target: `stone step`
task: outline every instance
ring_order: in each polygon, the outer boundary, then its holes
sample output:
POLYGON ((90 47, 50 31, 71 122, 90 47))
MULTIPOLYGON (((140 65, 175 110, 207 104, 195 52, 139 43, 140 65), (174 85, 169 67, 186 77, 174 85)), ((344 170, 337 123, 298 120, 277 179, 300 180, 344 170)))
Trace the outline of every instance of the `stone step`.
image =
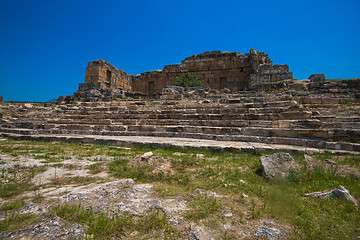
POLYGON ((170 132, 165 132, 161 133, 157 132, 139 132, 133 131, 112 133, 111 135, 106 134, 109 132, 83 131, 79 130, 67 131, 41 131, 18 129, 0 129, 0 134, 5 137, 10 137, 15 134, 21 135, 25 137, 28 136, 38 136, 44 134, 51 134, 50 136, 76 135, 81 136, 91 135, 112 137, 119 136, 131 136, 135 137, 139 136, 156 137, 162 137, 173 138, 173 142, 178 138, 185 138, 196 139, 196 141, 205 140, 225 141, 244 142, 250 142, 266 144, 281 144, 311 148, 346 151, 360 152, 360 144, 340 142, 334 142, 321 140, 281 137, 246 136, 242 135, 232 136, 217 135, 198 133, 170 132))
POLYGON ((341 105, 355 103, 360 103, 359 99, 353 98, 343 98, 329 97, 320 96, 316 97, 295 97, 298 101, 299 103, 303 104, 307 104, 312 105, 316 104, 324 106, 324 105, 328 105, 332 107, 335 105, 341 105))
POLYGON ((177 113, 186 114, 199 114, 203 113, 212 114, 217 114, 234 113, 232 114, 241 113, 277 113, 281 112, 294 110, 301 111, 297 105, 282 106, 278 106, 266 107, 238 107, 234 108, 226 106, 213 107, 201 108, 176 108, 146 109, 116 109, 118 110, 108 108, 94 109, 65 110, 58 110, 53 113, 61 115, 67 114, 70 115, 75 115, 80 113, 84 115, 97 114, 144 114, 179 114, 177 113))
POLYGON ((53 128, 72 130, 111 131, 142 131, 165 132, 178 132, 205 133, 221 135, 243 135, 266 136, 284 136, 296 138, 311 138, 330 139, 334 138, 354 142, 360 140, 360 129, 325 128, 321 127, 321 122, 313 120, 306 120, 296 121, 292 120, 268 121, 249 121, 246 123, 239 121, 232 121, 236 124, 242 126, 229 126, 230 121, 225 122, 226 126, 214 126, 213 123, 225 123, 219 120, 203 121, 177 121, 171 118, 172 125, 168 125, 168 120, 135 120, 135 124, 113 124, 112 120, 104 119, 92 119, 91 121, 81 122, 70 119, 63 121, 54 121, 50 120, 45 123, 23 122, 17 122, 14 127, 45 129, 55 129, 53 128), (250 125, 248 123, 254 123, 259 126, 250 125))
MULTIPOLYGON (((112 120, 112 125, 156 125, 154 126, 163 125, 186 125, 203 126, 226 127, 226 126, 233 127, 256 126, 277 126, 277 127, 286 122, 290 122, 291 120, 270 121, 260 120, 192 120, 170 119, 121 119, 119 120, 112 120)), ((44 127, 49 126, 64 124, 75 124, 94 125, 99 123, 99 121, 82 120, 62 119, 56 120, 48 120, 44 127)), ((292 121, 292 126, 302 126, 302 121, 298 121, 297 125, 295 120, 292 121)), ((307 124, 303 124, 304 126, 307 124)))
POLYGON ((18 123, 23 122, 40 123, 44 122, 56 124, 114 124, 135 125, 139 124, 170 125, 178 125, 176 124, 186 125, 233 126, 250 126, 255 124, 255 126, 293 127, 310 128, 317 128, 321 126, 324 128, 359 129, 360 127, 360 117, 347 117, 325 116, 311 116, 310 120, 304 117, 310 116, 310 112, 304 112, 301 114, 294 112, 284 112, 278 116, 274 116, 270 114, 247 114, 231 115, 213 114, 199 115, 195 114, 189 115, 180 114, 172 115, 142 115, 138 116, 134 115, 118 115, 114 114, 108 115, 92 115, 88 116, 84 115, 64 115, 59 118, 53 118, 43 117, 26 119, 26 117, 16 119, 18 123), (298 119, 290 119, 295 115, 298 119), (279 120, 275 117, 281 117, 284 119, 279 120))
MULTIPOLYGON (((50 131, 62 133, 72 133, 72 131, 89 131, 92 135, 96 132, 108 132, 109 135, 116 132, 137 132, 176 133, 196 133, 216 135, 238 135, 276 137, 322 139, 329 140, 334 137, 334 131, 322 129, 302 129, 280 128, 245 127, 223 127, 180 125, 160 126, 162 125, 136 125, 122 126, 100 125, 90 125, 68 124, 62 124, 64 125, 59 125, 53 128, 44 128, 43 132, 50 131)), ((336 130, 336 137, 348 137, 355 138, 359 131, 339 130, 336 130)), ((42 129, 38 130, 42 132, 42 129)))
POLYGON ((33 112, 13 112, 14 117, 22 117, 26 116, 30 117, 48 117, 52 116, 73 115, 101 115, 134 114, 233 114, 256 113, 279 113, 287 111, 303 111, 296 105, 293 106, 285 106, 263 107, 256 108, 254 107, 242 108, 244 107, 231 108, 226 106, 222 107, 200 108, 190 108, 168 109, 164 108, 156 110, 152 109, 136 110, 110 110, 107 108, 100 111, 95 111, 90 109, 84 110, 79 109, 75 110, 55 110, 52 114, 48 113, 47 114, 39 113, 32 109, 33 112))
MULTIPOLYGON (((286 151, 298 153, 298 152, 310 154, 315 153, 319 153, 323 151, 315 148, 308 148, 285 145, 270 144, 239 142, 226 142, 203 140, 196 139, 196 141, 187 138, 183 139, 179 138, 175 139, 171 139, 163 137, 127 136, 107 136, 89 135, 85 136, 73 135, 50 135, 46 134, 38 135, 23 135, 19 134, 3 133, 1 137, 8 137, 16 139, 25 140, 52 141, 80 142, 86 144, 98 144, 118 146, 124 147, 139 146, 139 145, 154 148, 173 146, 177 147, 181 147, 205 149, 216 151, 247 152, 252 151, 252 152, 265 151, 286 151)), ((354 152, 338 150, 334 150, 331 152, 345 154, 354 152)))
POLYGON ((241 113, 237 114, 229 113, 228 114, 224 113, 223 114, 217 113, 211 114, 205 113, 201 114, 197 113, 190 114, 184 113, 154 113, 150 114, 138 112, 139 113, 129 114, 122 113, 120 114, 101 114, 87 115, 83 114, 71 115, 63 115, 56 119, 84 119, 90 121, 97 119, 100 121, 100 119, 104 119, 108 120, 113 119, 169 119, 196 120, 274 120, 297 119, 307 119, 311 118, 312 113, 307 111, 300 112, 298 111, 285 111, 278 113, 241 113))
POLYGON ((344 122, 347 122, 360 123, 360 117, 356 116, 342 117, 331 115, 333 116, 312 116, 312 119, 317 119, 324 123, 344 122))
POLYGON ((342 121, 339 119, 335 119, 335 121, 333 122, 323 122, 322 125, 323 128, 329 128, 346 129, 360 129, 360 122, 354 122, 350 121, 348 122, 342 121))
POLYGON ((167 104, 166 102, 160 102, 154 105, 152 104, 141 104, 111 105, 84 105, 75 106, 69 105, 64 105, 58 106, 58 110, 63 111, 77 110, 88 111, 97 111, 95 112, 104 111, 111 111, 140 110, 150 110, 173 109, 203 109, 220 108, 226 106, 229 108, 255 108, 276 107, 280 107, 293 106, 298 104, 294 101, 288 100, 283 101, 266 101, 242 102, 229 104, 223 103, 215 103, 211 102, 207 103, 199 102, 175 102, 171 104, 167 104))
MULTIPOLYGON (((147 105, 147 106, 170 105, 186 105, 206 103, 216 104, 219 103, 229 103, 233 104, 240 103, 248 103, 275 102, 288 101, 292 99, 292 97, 288 95, 289 96, 265 96, 261 94, 256 96, 250 94, 246 95, 236 95, 228 97, 220 96, 211 96, 207 99, 191 100, 129 100, 123 101, 101 102, 79 102, 76 106, 94 107, 98 106, 113 107, 120 107, 127 106, 125 107, 134 106, 142 106, 147 105)), ((70 107, 75 106, 72 104, 64 105, 70 107)))

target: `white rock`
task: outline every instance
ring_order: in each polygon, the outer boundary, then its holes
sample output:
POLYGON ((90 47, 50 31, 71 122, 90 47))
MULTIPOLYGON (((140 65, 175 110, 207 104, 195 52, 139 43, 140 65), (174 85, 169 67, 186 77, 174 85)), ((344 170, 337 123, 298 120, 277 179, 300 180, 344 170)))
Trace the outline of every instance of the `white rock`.
POLYGON ((148 153, 144 153, 141 157, 141 159, 148 159, 153 156, 153 153, 151 152, 146 152, 148 153))
POLYGON ((358 207, 358 203, 356 199, 350 194, 349 190, 345 189, 343 186, 339 186, 338 188, 328 192, 317 192, 306 194, 305 193, 305 197, 317 197, 326 199, 327 198, 336 199, 340 199, 353 202, 354 203, 356 207, 358 207))

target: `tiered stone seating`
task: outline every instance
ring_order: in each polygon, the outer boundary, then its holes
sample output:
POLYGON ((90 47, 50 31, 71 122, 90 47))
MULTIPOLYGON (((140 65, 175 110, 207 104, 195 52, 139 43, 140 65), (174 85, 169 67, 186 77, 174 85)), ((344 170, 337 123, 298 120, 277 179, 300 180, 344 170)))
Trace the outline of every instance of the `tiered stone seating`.
POLYGON ((360 151, 360 144, 355 143, 360 141, 360 116, 324 116, 313 108, 305 108, 287 96, 266 95, 262 96, 250 96, 245 94, 213 99, 172 101, 146 100, 93 103, 81 103, 74 105, 62 105, 53 107, 11 108, 2 105, 3 123, 0 131, 3 136, 11 136, 11 134, 25 135, 40 134, 66 134, 89 135, 122 136, 141 136, 174 137, 215 140, 282 144, 334 150, 360 151))

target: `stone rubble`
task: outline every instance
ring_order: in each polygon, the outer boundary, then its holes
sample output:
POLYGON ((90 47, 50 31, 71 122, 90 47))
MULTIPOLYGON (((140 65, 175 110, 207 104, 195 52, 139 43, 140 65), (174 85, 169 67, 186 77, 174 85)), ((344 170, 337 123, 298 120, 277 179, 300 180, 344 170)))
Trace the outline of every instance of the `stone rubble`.
POLYGON ((77 224, 71 224, 67 222, 62 219, 51 214, 43 214, 37 219, 35 224, 29 227, 17 231, 4 233, 0 233, 0 239, 14 239, 21 240, 26 239, 41 240, 45 239, 50 240, 56 240, 81 239, 85 239, 85 227, 81 225, 77 224))
POLYGON ((349 190, 346 189, 342 186, 337 187, 339 188, 326 192, 316 192, 305 194, 305 197, 316 197, 326 199, 330 198, 331 199, 339 199, 353 202, 356 207, 358 207, 358 203, 356 199, 350 194, 349 190))
POLYGON ((360 177, 360 173, 359 169, 355 168, 353 168, 347 165, 338 164, 334 161, 329 159, 322 160, 324 161, 314 159, 310 156, 306 154, 304 154, 304 160, 306 164, 306 168, 310 171, 314 171, 316 167, 320 167, 327 171, 331 171, 335 173, 336 175, 345 176, 351 176, 355 179, 359 179, 360 177))

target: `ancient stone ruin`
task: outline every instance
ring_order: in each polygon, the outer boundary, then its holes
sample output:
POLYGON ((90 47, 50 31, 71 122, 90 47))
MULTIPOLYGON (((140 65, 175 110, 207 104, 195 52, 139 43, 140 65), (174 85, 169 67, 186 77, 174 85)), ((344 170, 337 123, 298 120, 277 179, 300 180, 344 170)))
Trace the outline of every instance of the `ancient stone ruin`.
MULTIPOLYGON (((1 160, 3 180, 12 174, 17 183, 19 176, 30 176, 34 166, 44 169, 37 174, 32 173, 31 182, 40 188, 24 193, 27 200, 20 214, 33 213, 40 216, 33 224, 22 229, 0 233, 0 239, 21 239, 25 238, 52 239, 94 238, 90 235, 85 236, 86 226, 69 222, 49 213, 56 201, 60 204, 80 205, 85 209, 93 209, 94 213, 127 214, 139 217, 152 211, 163 214, 169 222, 191 237, 185 239, 215 239, 219 231, 208 226, 207 221, 194 222, 185 217, 192 200, 199 197, 208 197, 224 203, 218 211, 227 222, 220 228, 237 233, 235 239, 261 237, 287 239, 292 229, 285 225, 267 221, 254 218, 255 202, 260 210, 259 195, 252 196, 247 192, 236 192, 228 195, 197 188, 193 193, 174 195, 170 187, 160 192, 157 183, 143 183, 137 178, 115 179, 109 168, 112 161, 128 162, 126 166, 117 165, 119 169, 134 169, 154 178, 160 176, 159 181, 168 177, 174 184, 187 186, 187 182, 182 180, 193 174, 201 174, 206 181, 218 183, 217 191, 231 192, 234 185, 242 185, 252 193, 254 188, 241 178, 258 172, 246 166, 218 164, 223 159, 205 154, 188 154, 181 151, 173 153, 173 157, 157 156, 150 151, 131 158, 133 149, 117 149, 122 147, 143 146, 153 148, 168 147, 208 149, 212 151, 247 152, 273 151, 282 152, 260 157, 263 179, 274 182, 283 180, 296 181, 300 167, 289 153, 304 153, 305 167, 310 171, 315 171, 319 165, 339 176, 350 176, 356 181, 359 176, 359 170, 351 166, 310 158, 311 154, 329 152, 339 155, 360 154, 360 79, 338 80, 327 80, 324 74, 314 74, 304 80, 294 80, 287 65, 274 65, 266 54, 251 50, 248 54, 221 52, 208 52, 187 58, 180 64, 165 66, 163 70, 143 73, 137 76, 130 75, 103 60, 91 61, 86 70, 85 83, 81 83, 77 92, 72 96, 59 97, 57 103, 32 103, 4 102, 0 104, 0 141, 5 141, 1 160), (116 146, 112 152, 95 145, 96 154, 72 154, 76 146, 62 152, 56 150, 60 142, 74 142, 80 145, 97 144, 116 146), (206 87, 186 87, 172 86, 174 78, 180 73, 189 73, 200 78, 206 87), (10 139, 50 141, 45 148, 36 149, 36 144, 25 150, 26 141, 14 142, 10 139), (227 177, 227 172, 236 175, 235 183, 219 180, 227 177), (209 178, 204 168, 209 168, 218 179, 209 178), (231 202, 239 206, 240 212, 227 206, 231 202), (207 167, 202 161, 217 164, 214 168, 207 167), (182 155, 186 159, 186 166, 179 160, 182 155), (175 163, 181 166, 181 172, 174 167, 175 163), (81 181, 91 179, 91 183, 81 181)), ((310 193, 304 196, 326 198, 338 198, 358 203, 348 190, 341 186, 336 190, 310 193)), ((0 211, 0 221, 7 216, 0 211)), ((142 237, 141 232, 128 236, 142 237)))
POLYGON ((99 98, 107 100, 123 96, 128 92, 139 94, 144 94, 149 97, 160 92, 169 85, 173 85, 175 78, 180 74, 189 73, 193 76, 199 77, 204 85, 209 88, 218 90, 225 89, 236 91, 250 89, 260 84, 280 82, 280 81, 293 79, 292 72, 289 72, 289 65, 274 65, 266 53, 251 49, 250 53, 244 54, 233 52, 229 52, 211 51, 185 58, 180 64, 166 65, 162 70, 158 70, 142 73, 138 75, 130 75, 123 71, 117 69, 109 63, 103 60, 98 60, 88 63, 86 70, 85 83, 79 83, 79 89, 74 95, 74 101, 93 100, 99 98))
MULTIPOLYGON (((359 98, 360 80, 345 80, 334 82, 327 81, 324 74, 313 74, 306 80, 299 81, 293 78, 293 74, 289 70, 289 65, 274 65, 267 54, 251 49, 250 53, 244 54, 233 52, 229 52, 211 51, 185 58, 180 64, 166 65, 162 70, 158 70, 142 73, 138 75, 132 75, 128 74, 122 70, 117 69, 109 63, 101 59, 88 63, 85 76, 85 83, 80 83, 78 91, 72 96, 63 96, 59 97, 58 102, 63 102, 67 103, 80 101, 81 102, 111 101, 116 99, 133 98, 140 99, 147 98, 170 99, 181 99, 185 94, 182 89, 173 86, 175 78, 181 74, 188 73, 192 76, 200 78, 205 88, 214 91, 212 92, 221 91, 227 93, 235 93, 241 91, 249 91, 276 90, 310 91, 318 93, 328 93, 347 94, 350 92, 359 98)), ((203 96, 203 90, 196 92, 203 96)), ((193 89, 185 89, 190 91, 193 96, 193 89)))
POLYGON ((130 75, 102 60, 90 62, 86 70, 85 83, 81 83, 77 92, 72 96, 60 97, 56 106, 34 104, 30 107, 25 104, 1 104, 1 121, 0 132, 2 136, 19 138, 62 139, 72 141, 93 142, 128 146, 135 144, 193 146, 236 151, 262 149, 271 149, 295 151, 317 151, 322 150, 360 152, 360 132, 359 79, 328 81, 323 74, 313 74, 308 79, 299 81, 293 78, 287 65, 274 65, 266 54, 252 50, 248 54, 214 51, 188 57, 180 64, 165 66, 163 70, 143 73, 137 76, 130 75), (170 85, 178 74, 187 72, 203 80, 205 88, 186 88, 170 85))
POLYGON ((146 72, 134 77, 132 84, 132 91, 146 93, 150 95, 154 93, 159 92, 168 85, 172 85, 175 78, 179 74, 187 72, 200 78, 205 86, 210 88, 219 90, 227 88, 233 91, 244 90, 253 85, 264 82, 274 82, 289 79, 293 79, 292 74, 289 70, 288 65, 274 65, 267 54, 252 49, 249 54, 243 54, 235 52, 223 52, 217 51, 207 52, 189 57, 185 58, 180 64, 169 65, 165 66, 163 70, 157 71, 146 72))

